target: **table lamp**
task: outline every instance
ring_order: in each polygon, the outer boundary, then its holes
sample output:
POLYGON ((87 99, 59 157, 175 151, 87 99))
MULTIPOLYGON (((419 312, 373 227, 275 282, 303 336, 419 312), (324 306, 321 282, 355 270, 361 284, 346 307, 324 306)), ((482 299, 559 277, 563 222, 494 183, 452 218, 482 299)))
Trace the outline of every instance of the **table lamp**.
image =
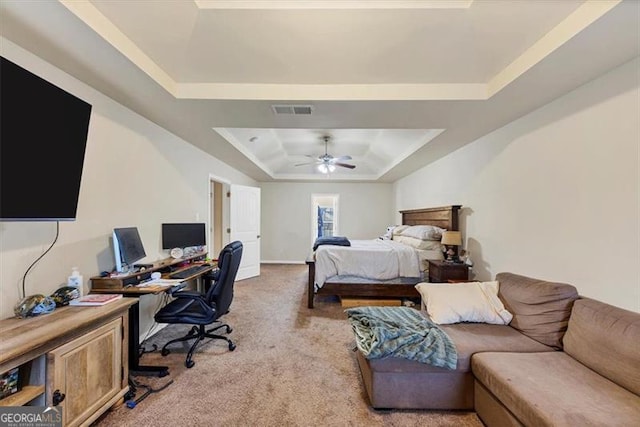
POLYGON ((441 244, 447 248, 446 254, 447 254, 446 262, 453 262, 455 261, 454 257, 458 251, 452 246, 458 246, 462 244, 461 232, 457 231, 444 231, 442 234, 441 244))

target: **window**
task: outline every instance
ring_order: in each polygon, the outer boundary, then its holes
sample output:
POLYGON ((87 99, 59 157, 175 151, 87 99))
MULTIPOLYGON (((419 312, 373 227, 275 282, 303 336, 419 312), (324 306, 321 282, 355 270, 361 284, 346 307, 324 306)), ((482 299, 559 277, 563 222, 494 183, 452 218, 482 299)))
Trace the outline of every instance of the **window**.
POLYGON ((312 227, 312 243, 319 237, 334 236, 338 234, 337 219, 338 219, 337 212, 339 195, 335 194, 312 194, 312 213, 311 217, 312 227))

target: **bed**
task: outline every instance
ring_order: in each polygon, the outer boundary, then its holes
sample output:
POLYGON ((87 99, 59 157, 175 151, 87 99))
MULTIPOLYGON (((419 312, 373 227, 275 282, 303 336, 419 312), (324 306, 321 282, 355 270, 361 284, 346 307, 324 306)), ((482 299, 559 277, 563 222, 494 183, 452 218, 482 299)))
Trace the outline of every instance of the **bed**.
MULTIPOLYGON (((313 308, 315 295, 329 295, 353 298, 420 298, 414 285, 423 280, 421 276, 410 274, 403 277, 386 277, 383 279, 369 275, 360 275, 356 274, 331 276, 324 278, 331 273, 321 272, 317 275, 317 268, 325 268, 321 260, 316 259, 316 252, 314 252, 305 260, 309 270, 308 277, 308 307, 313 308), (316 284, 317 277, 325 281, 318 286, 316 284)), ((459 230, 458 217, 460 205, 453 205, 449 206, 401 211, 402 219, 402 225, 432 225, 443 229, 455 231, 459 230)), ((348 251, 352 249, 354 253, 347 254, 352 259, 357 261, 352 265, 356 265, 360 256, 362 266, 371 265, 371 252, 363 251, 359 256, 358 251, 362 250, 361 244, 390 246, 390 251, 398 250, 403 251, 391 242, 375 242, 371 241, 351 241, 355 248, 345 247, 326 247, 331 251, 348 251)), ((372 248, 363 248, 368 250, 372 248)))

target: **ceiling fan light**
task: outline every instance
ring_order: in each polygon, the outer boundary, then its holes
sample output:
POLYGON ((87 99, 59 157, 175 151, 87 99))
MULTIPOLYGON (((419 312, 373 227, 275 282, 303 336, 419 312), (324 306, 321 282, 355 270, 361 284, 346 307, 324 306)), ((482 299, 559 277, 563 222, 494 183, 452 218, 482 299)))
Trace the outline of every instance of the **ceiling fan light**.
POLYGON ((322 174, 327 174, 335 171, 335 167, 334 165, 322 163, 323 164, 319 164, 317 168, 319 172, 324 173, 322 174))

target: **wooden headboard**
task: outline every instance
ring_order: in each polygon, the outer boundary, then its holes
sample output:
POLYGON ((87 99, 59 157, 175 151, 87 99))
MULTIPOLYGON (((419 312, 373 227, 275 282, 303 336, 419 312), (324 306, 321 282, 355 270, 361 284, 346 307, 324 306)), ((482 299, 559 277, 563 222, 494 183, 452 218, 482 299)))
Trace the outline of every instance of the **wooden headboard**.
POLYGON ((458 231, 459 229, 458 216, 461 205, 452 205, 449 206, 430 208, 407 210, 398 211, 402 214, 402 225, 432 225, 452 231, 458 231))

